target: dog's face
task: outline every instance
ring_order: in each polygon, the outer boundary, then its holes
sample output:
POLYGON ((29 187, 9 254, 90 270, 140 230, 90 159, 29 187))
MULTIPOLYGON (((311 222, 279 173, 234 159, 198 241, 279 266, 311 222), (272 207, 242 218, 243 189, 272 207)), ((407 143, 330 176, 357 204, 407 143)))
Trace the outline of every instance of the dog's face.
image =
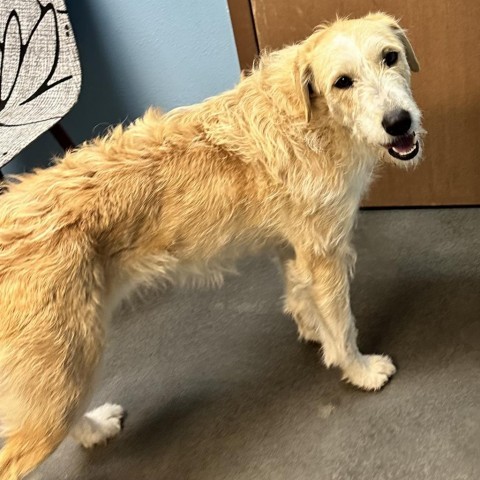
POLYGON ((352 136, 373 146, 378 146, 382 157, 403 164, 407 161, 418 160, 421 155, 421 113, 413 98, 410 87, 410 72, 419 70, 417 59, 404 32, 392 18, 383 14, 374 14, 358 20, 339 21, 312 36, 314 42, 308 56, 307 66, 302 73, 307 105, 307 117, 315 115, 315 102, 326 102, 333 121, 338 122, 350 131, 352 136))

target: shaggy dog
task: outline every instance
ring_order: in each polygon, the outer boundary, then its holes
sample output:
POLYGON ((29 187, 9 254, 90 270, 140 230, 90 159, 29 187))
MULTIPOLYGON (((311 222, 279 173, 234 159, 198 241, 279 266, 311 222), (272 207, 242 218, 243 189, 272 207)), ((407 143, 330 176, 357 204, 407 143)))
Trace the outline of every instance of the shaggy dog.
POLYGON ((120 431, 121 406, 107 404, 83 416, 104 346, 108 321, 118 302, 136 286, 158 280, 182 282, 191 277, 219 280, 237 256, 271 246, 280 250, 286 281, 286 309, 296 320, 301 338, 321 343, 325 365, 340 367, 344 379, 365 390, 378 390, 396 370, 389 357, 382 355, 362 355, 357 348, 354 320, 349 303, 349 280, 355 257, 350 238, 359 202, 370 181, 375 165, 385 160, 401 165, 421 156, 421 116, 410 91, 410 71, 418 71, 418 63, 403 30, 391 16, 371 14, 359 20, 341 20, 321 28, 303 42, 263 56, 258 65, 234 89, 195 106, 177 109, 165 115, 153 110, 127 128, 117 127, 105 138, 97 139, 65 155, 54 167, 21 176, 0 199, 0 415, 5 443, 0 455, 0 479, 19 479, 45 459, 70 432, 86 447, 106 440, 120 431))

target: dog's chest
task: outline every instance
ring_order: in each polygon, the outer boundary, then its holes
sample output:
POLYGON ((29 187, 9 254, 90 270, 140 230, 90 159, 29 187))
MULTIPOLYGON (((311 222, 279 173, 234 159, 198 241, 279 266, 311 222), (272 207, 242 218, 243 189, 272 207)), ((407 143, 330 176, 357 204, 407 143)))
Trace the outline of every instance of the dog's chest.
POLYGON ((346 194, 347 198, 356 205, 360 204, 361 199, 364 194, 368 189, 372 179, 372 175, 373 169, 372 167, 364 166, 364 167, 353 173, 347 185, 346 194))
POLYGON ((336 182, 322 185, 322 189, 317 196, 311 198, 310 207, 312 214, 303 217, 304 225, 301 229, 313 244, 315 251, 324 252, 348 239, 353 228, 361 199, 370 184, 372 176, 374 163, 370 157, 352 159, 350 164, 356 167, 344 172, 342 177, 338 178, 336 182))
POLYGON ((371 183, 375 162, 375 153, 368 148, 356 145, 353 149, 347 164, 352 167, 346 170, 344 183, 345 187, 345 195, 350 201, 357 205, 359 204, 363 195, 367 190, 371 183))

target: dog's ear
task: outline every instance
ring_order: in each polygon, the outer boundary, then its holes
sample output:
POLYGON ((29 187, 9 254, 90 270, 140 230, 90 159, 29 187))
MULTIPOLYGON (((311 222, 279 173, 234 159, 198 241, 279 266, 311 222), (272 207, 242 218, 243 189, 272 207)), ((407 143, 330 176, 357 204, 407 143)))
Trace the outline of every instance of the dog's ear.
POLYGON ((416 56, 411 44, 409 40, 406 35, 405 31, 395 22, 392 28, 401 41, 405 49, 407 61, 410 68, 412 72, 418 72, 420 69, 419 63, 416 56))
POLYGON ((365 18, 369 20, 385 22, 393 31, 398 37, 401 41, 404 47, 408 64, 412 72, 418 72, 420 69, 419 63, 413 49, 411 44, 407 37, 405 30, 401 28, 399 24, 395 18, 387 14, 380 12, 368 14, 365 18))
POLYGON ((307 123, 311 121, 312 105, 312 98, 315 92, 313 84, 314 80, 312 70, 309 64, 297 64, 296 81, 297 87, 297 91, 301 100, 305 113, 305 120, 307 123))

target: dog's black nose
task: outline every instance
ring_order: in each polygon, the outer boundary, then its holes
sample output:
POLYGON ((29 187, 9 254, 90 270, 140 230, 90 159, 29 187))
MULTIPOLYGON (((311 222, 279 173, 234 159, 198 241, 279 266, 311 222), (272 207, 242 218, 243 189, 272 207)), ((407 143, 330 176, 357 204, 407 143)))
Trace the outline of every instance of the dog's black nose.
POLYGON ((385 114, 382 121, 382 125, 385 131, 389 134, 393 136, 397 136, 404 135, 408 132, 411 126, 411 117, 409 112, 405 110, 401 109, 399 110, 394 110, 385 114))

